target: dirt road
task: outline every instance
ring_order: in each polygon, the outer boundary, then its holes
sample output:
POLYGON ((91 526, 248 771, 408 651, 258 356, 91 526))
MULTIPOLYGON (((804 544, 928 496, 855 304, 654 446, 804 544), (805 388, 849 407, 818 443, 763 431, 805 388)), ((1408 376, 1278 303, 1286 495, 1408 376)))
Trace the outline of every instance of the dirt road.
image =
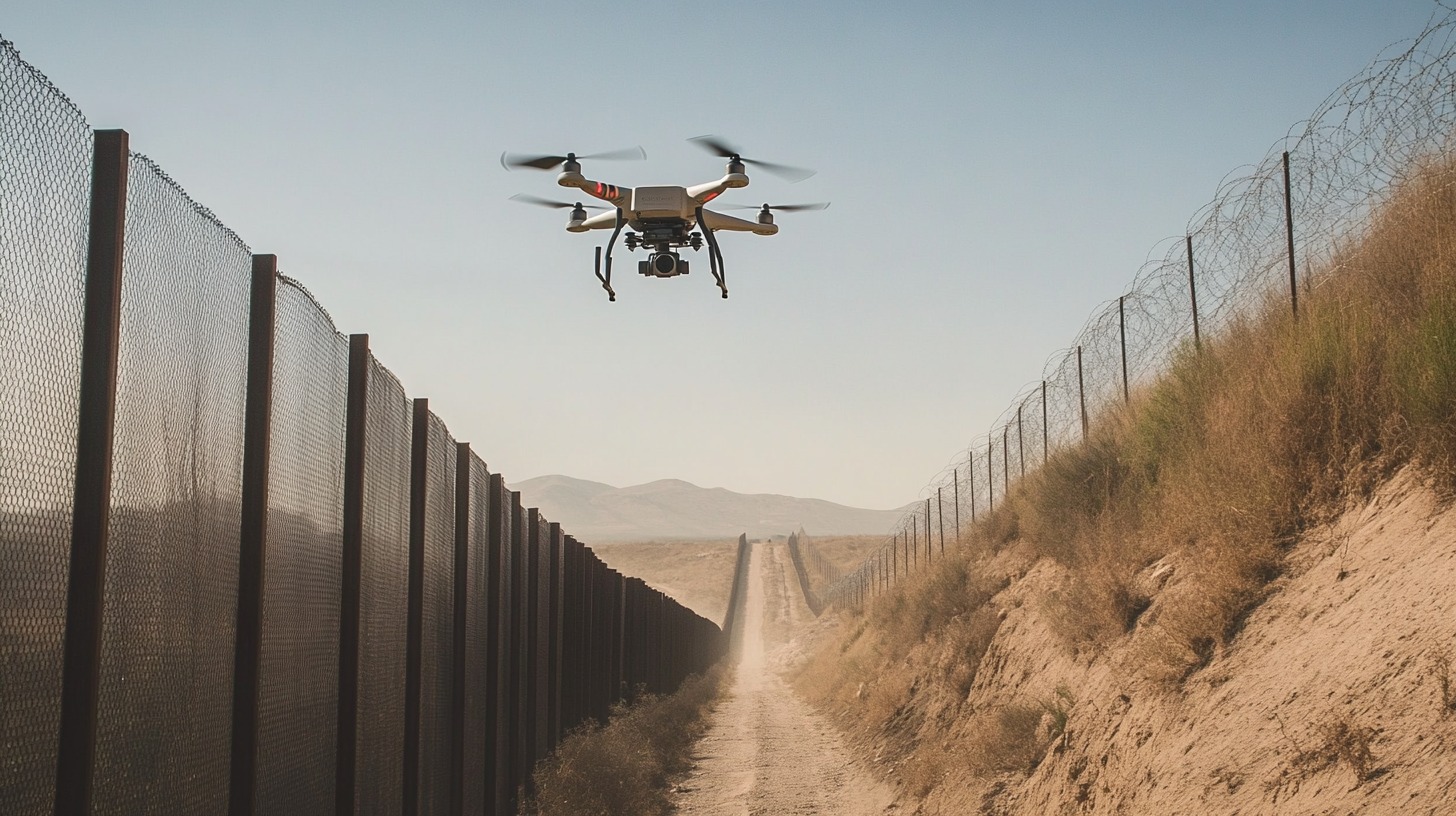
POLYGON ((724 816, 800 814, 822 814, 826 816, 874 816, 896 812, 893 791, 850 763, 850 756, 832 727, 802 702, 779 676, 774 651, 790 640, 795 630, 813 617, 803 602, 784 544, 754 543, 742 620, 744 637, 734 685, 714 715, 710 730, 696 748, 695 767, 681 788, 677 803, 679 814, 724 816))

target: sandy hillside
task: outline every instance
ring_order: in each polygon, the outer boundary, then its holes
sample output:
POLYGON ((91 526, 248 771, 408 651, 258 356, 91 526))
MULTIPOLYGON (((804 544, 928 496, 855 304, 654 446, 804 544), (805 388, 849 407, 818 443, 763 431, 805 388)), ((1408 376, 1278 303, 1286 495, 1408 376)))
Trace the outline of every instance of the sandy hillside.
POLYGON ((639 578, 706 618, 720 624, 724 619, 737 553, 737 537, 730 539, 715 539, 699 541, 668 540, 664 541, 594 543, 591 549, 609 566, 626 575, 639 578))
MULTIPOLYGON (((991 599, 999 622, 964 697, 936 680, 955 655, 912 653, 909 666, 869 682, 911 683, 916 709, 892 716, 889 727, 867 734, 855 698, 817 699, 908 798, 907 812, 937 814, 1456 814, 1456 511, 1441 504, 1407 470, 1377 492, 1373 499, 1301 541, 1235 638, 1185 679, 1159 677, 1147 669, 1156 640, 1132 638, 1089 661, 1078 657, 1051 631, 1043 602, 1064 577, 1053 564, 1003 552, 995 564, 1007 584, 991 599)), ((1137 626, 1156 621, 1160 604, 1178 592, 1185 566, 1165 559, 1143 574, 1153 600, 1137 626)))

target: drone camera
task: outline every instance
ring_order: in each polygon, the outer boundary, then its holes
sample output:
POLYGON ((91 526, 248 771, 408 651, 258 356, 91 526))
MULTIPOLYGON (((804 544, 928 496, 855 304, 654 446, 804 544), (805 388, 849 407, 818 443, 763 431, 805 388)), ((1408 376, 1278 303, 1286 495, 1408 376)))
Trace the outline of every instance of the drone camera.
POLYGON ((639 262, 639 273, 646 276, 665 278, 688 274, 689 270, 688 262, 683 260, 675 252, 655 252, 647 260, 639 262))

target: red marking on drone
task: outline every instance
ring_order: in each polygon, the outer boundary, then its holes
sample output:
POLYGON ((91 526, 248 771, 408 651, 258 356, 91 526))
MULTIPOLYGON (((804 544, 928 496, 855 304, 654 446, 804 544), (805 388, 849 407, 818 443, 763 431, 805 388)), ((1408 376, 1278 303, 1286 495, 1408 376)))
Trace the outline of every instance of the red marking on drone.
POLYGON ((703 204, 709 202, 718 197, 721 194, 718 192, 711 192, 704 195, 703 204))
POLYGON ((594 194, 598 197, 610 200, 617 198, 619 195, 619 188, 614 185, 607 185, 596 181, 594 194))

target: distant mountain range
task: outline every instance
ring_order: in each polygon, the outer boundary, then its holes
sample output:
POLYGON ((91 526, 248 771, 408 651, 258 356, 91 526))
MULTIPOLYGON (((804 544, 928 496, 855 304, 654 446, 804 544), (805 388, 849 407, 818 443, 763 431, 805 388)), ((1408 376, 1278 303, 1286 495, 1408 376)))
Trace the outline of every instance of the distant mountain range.
POLYGON ((743 532, 753 537, 787 533, 802 527, 816 535, 884 533, 893 527, 906 509, 872 510, 849 507, 822 500, 767 494, 741 494, 721 488, 702 488, 685 481, 668 479, 625 488, 558 475, 533 478, 510 486, 520 492, 523 506, 538 507, 548 520, 560 522, 566 531, 584 542, 617 540, 680 539, 735 537, 743 532))

